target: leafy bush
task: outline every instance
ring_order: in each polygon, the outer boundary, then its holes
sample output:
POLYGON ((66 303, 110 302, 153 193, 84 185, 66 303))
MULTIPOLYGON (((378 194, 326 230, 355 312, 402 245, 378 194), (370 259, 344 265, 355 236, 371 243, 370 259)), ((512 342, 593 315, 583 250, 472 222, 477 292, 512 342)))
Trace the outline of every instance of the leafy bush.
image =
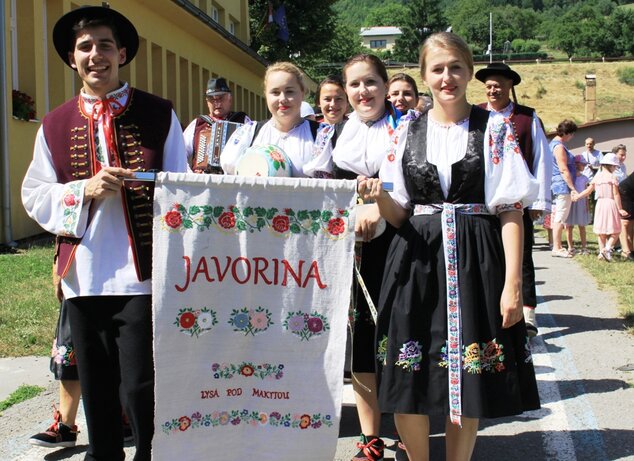
POLYGON ((619 82, 632 86, 634 86, 634 67, 626 67, 618 69, 617 74, 619 81, 619 82))
POLYGON ((19 119, 27 121, 35 119, 36 115, 35 108, 34 109, 35 104, 32 98, 27 94, 23 92, 17 90, 13 90, 12 93, 13 115, 14 116, 19 119))
POLYGON ((530 39, 525 40, 523 39, 515 39, 512 43, 512 50, 516 53, 533 53, 538 52, 541 47, 541 43, 539 41, 530 39))

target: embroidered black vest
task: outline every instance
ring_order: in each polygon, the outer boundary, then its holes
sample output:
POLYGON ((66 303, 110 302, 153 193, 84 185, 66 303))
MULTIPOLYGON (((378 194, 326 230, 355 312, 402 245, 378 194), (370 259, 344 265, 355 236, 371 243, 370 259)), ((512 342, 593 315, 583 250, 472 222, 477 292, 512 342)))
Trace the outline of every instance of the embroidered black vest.
MULTIPOLYGON (((170 129, 172 106, 171 102, 136 89, 131 89, 126 108, 120 115, 114 118, 114 127, 117 145, 117 153, 109 152, 111 165, 119 163, 122 167, 137 171, 162 170, 164 144, 170 129)), ((43 120, 43 129, 59 182, 63 183, 92 177, 96 172, 92 159, 96 158, 94 133, 89 132, 89 115, 82 112, 78 96, 60 106, 45 116, 43 120)), ((151 277, 153 200, 154 182, 126 181, 123 188, 122 201, 128 234, 131 243, 138 280, 142 281, 151 277)), ((64 278, 68 271, 81 238, 58 237, 58 274, 64 278)))
POLYGON ((408 128, 406 144, 402 161, 402 165, 406 188, 409 195, 411 204, 439 204, 444 202, 455 203, 484 203, 484 136, 490 112, 476 106, 472 106, 469 121, 469 128, 467 150, 465 157, 451 166, 452 176, 451 185, 446 199, 441 188, 437 167, 427 161, 426 151, 427 147, 427 134, 428 114, 426 113, 411 122, 408 128))

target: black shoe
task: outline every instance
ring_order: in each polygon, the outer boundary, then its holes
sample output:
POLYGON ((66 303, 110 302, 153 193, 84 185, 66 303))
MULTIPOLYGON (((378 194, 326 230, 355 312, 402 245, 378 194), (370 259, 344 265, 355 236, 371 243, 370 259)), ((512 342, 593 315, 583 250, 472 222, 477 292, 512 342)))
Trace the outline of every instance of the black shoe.
POLYGON ((59 411, 55 411, 54 416, 54 423, 45 431, 34 435, 29 439, 29 443, 33 445, 51 448, 64 447, 73 447, 76 445, 78 429, 76 425, 70 426, 61 423, 61 415, 59 411))
POLYGON ((405 446, 402 442, 402 441, 398 440, 396 445, 395 454, 395 461, 409 461, 405 448, 405 446))

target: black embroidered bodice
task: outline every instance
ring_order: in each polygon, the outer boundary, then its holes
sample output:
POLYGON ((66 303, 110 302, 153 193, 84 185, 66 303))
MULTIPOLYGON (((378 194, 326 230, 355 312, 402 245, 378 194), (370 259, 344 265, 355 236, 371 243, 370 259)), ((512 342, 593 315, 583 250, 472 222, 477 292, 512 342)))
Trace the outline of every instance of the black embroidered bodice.
POLYGON ((437 167, 427 161, 426 151, 427 147, 427 134, 428 114, 426 113, 411 122, 408 128, 406 144, 402 162, 405 185, 412 205, 417 204, 439 204, 445 202, 466 204, 471 203, 484 203, 485 198, 484 189, 484 135, 488 120, 489 112, 476 106, 472 106, 469 121, 469 127, 467 151, 464 157, 452 165, 451 170, 452 178, 448 195, 445 199, 441 186, 437 167))

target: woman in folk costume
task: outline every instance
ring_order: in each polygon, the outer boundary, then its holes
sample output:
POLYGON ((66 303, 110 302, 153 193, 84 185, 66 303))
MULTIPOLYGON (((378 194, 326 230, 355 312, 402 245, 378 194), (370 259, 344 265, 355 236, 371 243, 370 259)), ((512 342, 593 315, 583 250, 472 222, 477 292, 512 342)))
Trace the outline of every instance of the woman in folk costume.
POLYGON ((474 449, 479 419, 506 416, 539 408, 539 399, 522 309, 522 208, 536 197, 538 186, 526 167, 509 124, 505 119, 470 104, 466 98, 466 87, 473 75, 473 58, 465 42, 456 35, 442 32, 429 36, 420 52, 421 77, 433 94, 434 104, 428 113, 402 122, 395 136, 395 146, 381 168, 380 179, 360 178, 359 190, 362 196, 376 200, 382 216, 398 228, 389 250, 382 284, 377 334, 378 349, 379 403, 382 412, 394 413, 397 429, 405 444, 410 461, 420 461, 429 459, 429 415, 446 415, 446 457, 452 460, 469 460, 474 449), (382 189, 382 181, 393 181, 393 191, 389 194, 382 189))
MULTIPOLYGON (((349 116, 337 138, 331 158, 321 157, 314 160, 317 165, 328 165, 327 171, 336 179, 356 179, 358 175, 378 176, 380 166, 390 149, 390 139, 401 115, 387 99, 387 72, 382 62, 375 55, 361 54, 349 59, 343 68, 343 78, 349 103, 354 110, 349 116)), ((368 301, 361 288, 355 280, 354 291, 354 310, 352 318, 352 353, 351 366, 353 374, 352 381, 362 433, 358 453, 352 460, 373 461, 383 459, 384 443, 379 437, 380 413, 376 396, 376 385, 374 347, 375 324, 368 301)), ((385 231, 375 238, 376 230, 381 219, 377 206, 370 204, 357 211, 356 232, 358 239, 362 241, 357 248, 357 254, 361 261, 359 269, 372 306, 378 302, 382 273, 380 269, 384 266, 386 254, 395 229, 388 225, 385 231)))
POLYGON ((249 122, 234 133, 225 146, 221 154, 220 161, 222 168, 226 174, 241 174, 237 167, 241 158, 250 146, 259 146, 274 145, 286 155, 290 161, 290 177, 322 176, 322 171, 328 170, 328 165, 319 165, 315 163, 314 158, 329 158, 331 154, 331 138, 334 128, 329 125, 302 118, 301 105, 306 92, 306 88, 302 72, 293 64, 286 62, 278 62, 268 67, 265 74, 264 83, 266 102, 272 117, 268 121, 249 122))

